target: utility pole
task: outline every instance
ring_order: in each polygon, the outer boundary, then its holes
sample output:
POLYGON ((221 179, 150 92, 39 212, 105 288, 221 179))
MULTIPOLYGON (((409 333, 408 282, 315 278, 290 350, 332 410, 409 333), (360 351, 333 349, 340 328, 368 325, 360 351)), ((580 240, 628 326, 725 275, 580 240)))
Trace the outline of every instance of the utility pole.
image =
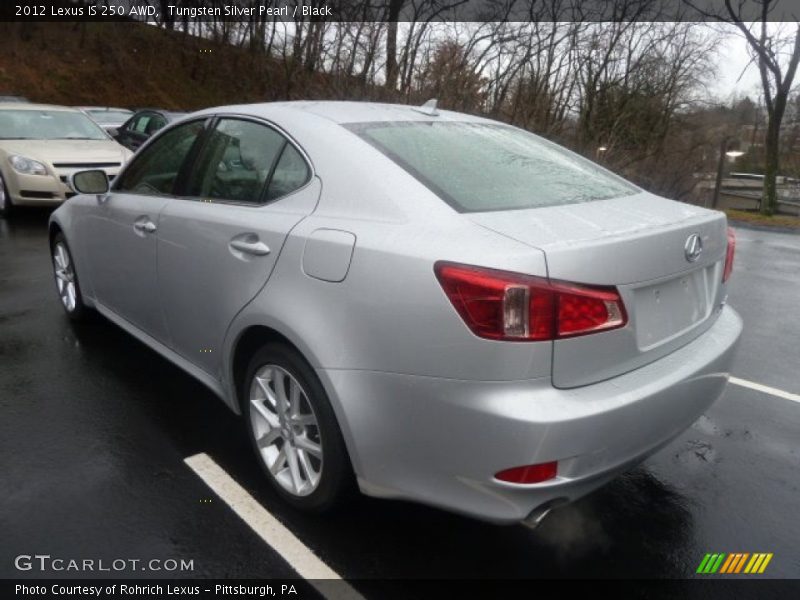
POLYGON ((717 206, 722 182, 724 166, 724 162, 730 137, 731 136, 725 136, 720 143, 720 148, 718 166, 715 185, 711 205, 712 210, 717 208, 717 206))
POLYGON ((744 153, 742 152, 728 149, 730 141, 735 139, 735 136, 726 135, 722 140, 720 144, 720 149, 716 181, 712 198, 711 206, 712 210, 717 208, 724 170, 724 164, 726 156, 733 158, 740 156, 744 153))

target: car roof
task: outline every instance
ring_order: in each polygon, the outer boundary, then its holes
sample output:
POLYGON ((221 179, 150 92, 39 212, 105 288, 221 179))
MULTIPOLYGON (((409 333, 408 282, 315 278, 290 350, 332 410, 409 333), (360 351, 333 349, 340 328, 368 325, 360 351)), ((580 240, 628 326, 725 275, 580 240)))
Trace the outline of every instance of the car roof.
POLYGON ((231 112, 269 118, 271 113, 278 108, 283 114, 287 111, 295 113, 299 116, 317 116, 340 124, 366 122, 395 121, 468 121, 490 123, 496 122, 484 118, 451 111, 439 110, 434 114, 424 110, 419 106, 351 101, 289 101, 216 107, 204 110, 199 113, 216 113, 231 112))
POLYGON ((82 106, 78 107, 80 110, 103 111, 121 111, 129 113, 134 113, 129 109, 119 107, 97 106, 82 106))
POLYGON ((166 117, 169 121, 175 120, 189 113, 180 111, 171 111, 162 109, 154 108, 140 108, 135 110, 131 118, 140 114, 140 113, 147 112, 156 113, 166 117))
POLYGON ((65 106, 19 102, 21 103, 0 103, 0 110, 29 110, 33 111, 42 110, 72 112, 81 112, 79 109, 65 106))

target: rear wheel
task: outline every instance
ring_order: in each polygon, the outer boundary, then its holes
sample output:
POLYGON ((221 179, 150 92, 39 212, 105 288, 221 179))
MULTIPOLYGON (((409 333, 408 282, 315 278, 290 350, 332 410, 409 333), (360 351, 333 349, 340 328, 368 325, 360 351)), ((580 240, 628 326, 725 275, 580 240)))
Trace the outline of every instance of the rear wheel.
POLYGON ((288 503, 299 509, 316 512, 323 512, 336 506, 353 487, 353 476, 346 448, 332 408, 322 386, 313 370, 295 350, 283 344, 268 344, 260 349, 250 361, 245 380, 243 410, 251 440, 261 465, 271 484, 288 503))
POLYGON ((0 174, 0 217, 9 217, 13 209, 13 204, 2 174, 0 174))
POLYGON ((73 259, 63 233, 59 233, 53 238, 52 249, 52 257, 56 286, 60 301, 68 317, 74 320, 79 320, 85 316, 86 310, 81 297, 80 287, 73 259))

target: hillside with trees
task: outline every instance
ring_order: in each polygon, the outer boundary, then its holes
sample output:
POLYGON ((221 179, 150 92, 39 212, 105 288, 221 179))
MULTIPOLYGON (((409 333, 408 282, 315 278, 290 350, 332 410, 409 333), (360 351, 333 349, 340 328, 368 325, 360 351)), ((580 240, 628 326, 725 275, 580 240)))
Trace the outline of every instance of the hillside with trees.
MULTIPOLYGON (((438 21, 438 0, 421 0, 415 4, 415 22, 352 22, 253 20, 247 22, 171 20, 157 24, 80 22, 68 27, 53 23, 0 23, 0 92, 23 94, 36 101, 75 105, 153 106, 187 110, 222 104, 293 99, 339 99, 418 103, 437 97, 440 107, 484 115, 529 129, 601 162, 652 191, 673 198, 697 201, 698 174, 715 171, 722 136, 751 137, 750 154, 741 162, 754 172, 762 168, 756 144, 765 117, 756 100, 737 98, 730 107, 711 103, 707 88, 713 81, 721 33, 703 23, 556 21, 463 23, 438 21)), ((800 168, 800 160, 788 159, 784 165, 792 170, 800 168)), ((631 0, 618 0, 623 7, 637 4, 631 0)))

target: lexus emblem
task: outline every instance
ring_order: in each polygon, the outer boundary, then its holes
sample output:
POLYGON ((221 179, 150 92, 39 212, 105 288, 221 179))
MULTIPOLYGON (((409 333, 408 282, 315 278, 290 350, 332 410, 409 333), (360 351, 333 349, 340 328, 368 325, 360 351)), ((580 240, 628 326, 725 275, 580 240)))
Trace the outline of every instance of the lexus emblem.
POLYGON ((686 260, 691 263, 696 261, 701 255, 703 248, 702 240, 698 234, 692 234, 687 239, 684 247, 686 260))

